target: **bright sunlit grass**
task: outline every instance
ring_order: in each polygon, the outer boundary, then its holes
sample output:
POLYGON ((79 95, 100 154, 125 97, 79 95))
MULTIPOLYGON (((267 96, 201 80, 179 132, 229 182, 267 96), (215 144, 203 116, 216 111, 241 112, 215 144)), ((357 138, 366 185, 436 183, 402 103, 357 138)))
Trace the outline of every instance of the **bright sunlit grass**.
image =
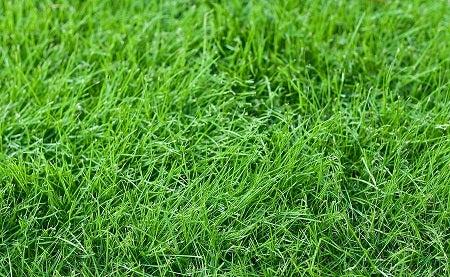
POLYGON ((0 276, 343 276, 447 276, 450 272, 450 6, 447 0, 374 1, 364 0, 268 0, 64 1, 4 0, 0 7, 0 276))

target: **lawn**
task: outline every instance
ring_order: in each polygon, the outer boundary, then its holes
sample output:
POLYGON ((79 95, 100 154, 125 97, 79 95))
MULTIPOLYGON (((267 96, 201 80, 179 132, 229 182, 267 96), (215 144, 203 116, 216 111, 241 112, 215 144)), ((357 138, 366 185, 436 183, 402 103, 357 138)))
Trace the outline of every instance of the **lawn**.
POLYGON ((3 0, 0 9, 0 276, 449 276, 450 268, 450 7, 447 0, 374 1, 368 0, 179 0, 67 1, 3 0))

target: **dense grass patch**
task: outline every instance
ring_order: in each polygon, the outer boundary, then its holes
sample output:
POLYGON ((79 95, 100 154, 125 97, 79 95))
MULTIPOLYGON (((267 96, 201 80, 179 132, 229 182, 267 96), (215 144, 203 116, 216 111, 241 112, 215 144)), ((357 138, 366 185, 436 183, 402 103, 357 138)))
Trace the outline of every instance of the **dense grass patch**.
POLYGON ((450 274, 450 7, 447 1, 335 1, 315 0, 237 1, 180 0, 162 1, 5 1, 0 6, 0 275, 161 276, 181 275, 280 276, 433 276, 450 274))

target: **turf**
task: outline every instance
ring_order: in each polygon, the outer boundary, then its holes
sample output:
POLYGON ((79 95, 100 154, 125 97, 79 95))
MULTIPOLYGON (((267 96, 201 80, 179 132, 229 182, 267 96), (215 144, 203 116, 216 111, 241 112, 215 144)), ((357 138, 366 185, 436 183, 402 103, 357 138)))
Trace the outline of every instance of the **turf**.
POLYGON ((446 0, 375 1, 273 0, 69 1, 4 0, 0 6, 0 275, 5 276, 378 276, 444 276, 450 274, 450 8, 446 0))

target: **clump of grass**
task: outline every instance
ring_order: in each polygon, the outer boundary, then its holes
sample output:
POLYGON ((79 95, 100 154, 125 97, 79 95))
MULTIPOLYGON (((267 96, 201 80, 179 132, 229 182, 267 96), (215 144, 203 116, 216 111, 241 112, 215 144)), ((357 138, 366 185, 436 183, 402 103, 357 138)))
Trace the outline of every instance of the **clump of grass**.
POLYGON ((449 274, 450 182, 449 100, 450 69, 450 14, 447 1, 392 1, 383 4, 370 1, 156 1, 58 1, 20 1, 4 1, 0 6, 0 52, 2 64, 0 87, 0 273, 5 276, 30 275, 135 275, 228 275, 397 276, 401 275, 430 276, 449 274))

